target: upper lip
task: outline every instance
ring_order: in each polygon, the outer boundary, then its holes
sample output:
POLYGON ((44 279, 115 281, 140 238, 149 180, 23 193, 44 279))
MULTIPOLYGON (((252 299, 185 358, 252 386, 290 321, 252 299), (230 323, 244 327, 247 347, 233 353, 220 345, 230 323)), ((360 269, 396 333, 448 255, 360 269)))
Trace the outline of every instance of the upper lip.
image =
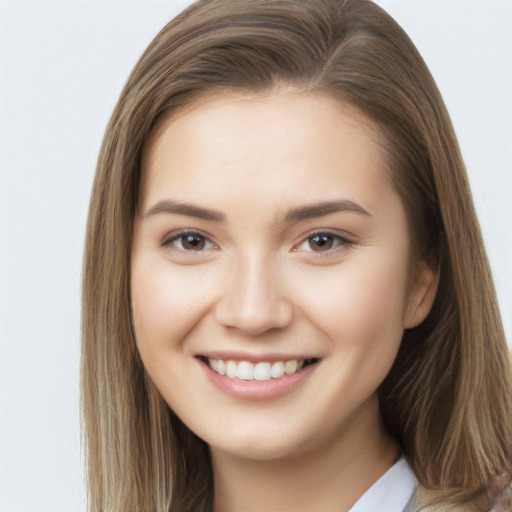
POLYGON ((319 359, 318 357, 310 354, 284 354, 280 353, 266 354, 251 354, 243 352, 231 351, 207 351, 205 352, 197 353, 194 357, 199 357, 227 361, 231 360, 236 361, 247 361, 252 363, 265 362, 269 362, 271 363, 279 361, 297 360, 300 361, 310 359, 319 359))

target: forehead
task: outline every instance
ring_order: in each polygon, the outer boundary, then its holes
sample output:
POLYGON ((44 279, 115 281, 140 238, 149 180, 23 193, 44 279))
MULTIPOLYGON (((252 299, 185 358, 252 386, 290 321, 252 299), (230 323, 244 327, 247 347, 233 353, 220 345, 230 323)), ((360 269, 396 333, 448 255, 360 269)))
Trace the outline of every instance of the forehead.
POLYGON ((345 185, 351 183, 352 188, 374 188, 388 182, 387 159, 384 141, 377 126, 353 108, 326 94, 292 91, 280 91, 268 94, 224 93, 204 98, 166 116, 157 124, 144 145, 142 164, 141 202, 145 203, 152 200, 167 187, 186 195, 203 188, 211 193, 231 191, 251 193, 259 189, 266 195, 280 194, 282 199, 294 194, 313 194, 315 187, 320 194, 329 194, 343 176, 345 185))

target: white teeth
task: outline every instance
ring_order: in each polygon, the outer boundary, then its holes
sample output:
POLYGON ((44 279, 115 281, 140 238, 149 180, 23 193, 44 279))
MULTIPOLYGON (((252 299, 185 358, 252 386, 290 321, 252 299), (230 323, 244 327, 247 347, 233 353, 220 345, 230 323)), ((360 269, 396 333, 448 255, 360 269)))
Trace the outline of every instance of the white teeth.
POLYGON ((254 380, 261 381, 267 381, 271 379, 271 367, 270 363, 266 362, 259 362, 261 363, 257 363, 254 367, 254 380))
POLYGON ((243 361, 238 364, 236 375, 238 379, 245 380, 253 380, 254 372, 254 366, 251 362, 243 361))
POLYGON ((236 378, 237 374, 237 364, 233 361, 228 361, 226 365, 226 375, 230 378, 236 378))
POLYGON ((267 381, 273 379, 277 379, 286 375, 290 375, 302 369, 304 365, 304 360, 296 360, 278 361, 273 363, 267 362, 261 362, 254 364, 247 361, 242 361, 238 363, 232 360, 225 361, 220 359, 217 360, 209 358, 208 361, 210 368, 219 374, 232 379, 236 378, 247 381, 267 381))
POLYGON ((276 378, 282 377, 284 374, 284 362, 282 361, 278 361, 273 364, 271 368, 271 377, 276 378))
POLYGON ((296 372, 298 365, 298 361, 296 360, 289 360, 284 363, 284 370, 285 374, 292 374, 296 372))

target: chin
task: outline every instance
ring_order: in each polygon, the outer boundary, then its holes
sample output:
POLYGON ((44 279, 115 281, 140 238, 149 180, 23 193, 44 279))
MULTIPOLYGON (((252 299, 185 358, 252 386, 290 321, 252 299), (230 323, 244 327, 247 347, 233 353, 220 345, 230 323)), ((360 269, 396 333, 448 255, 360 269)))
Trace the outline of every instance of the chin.
POLYGON ((308 447, 315 442, 310 436, 293 434, 292 432, 284 432, 282 428, 278 428, 265 432, 262 428, 258 429, 254 429, 232 434, 227 439, 207 441, 212 452, 222 452, 241 459, 265 462, 275 461, 288 459, 307 451, 308 447))
MULTIPOLYGON (((234 446, 232 445, 224 449, 219 447, 218 449, 223 451, 234 457, 242 459, 249 460, 256 462, 268 462, 288 459, 296 455, 299 450, 295 447, 287 445, 283 446, 282 442, 261 442, 258 444, 242 444, 234 446)), ((216 448, 211 447, 214 452, 216 448)))

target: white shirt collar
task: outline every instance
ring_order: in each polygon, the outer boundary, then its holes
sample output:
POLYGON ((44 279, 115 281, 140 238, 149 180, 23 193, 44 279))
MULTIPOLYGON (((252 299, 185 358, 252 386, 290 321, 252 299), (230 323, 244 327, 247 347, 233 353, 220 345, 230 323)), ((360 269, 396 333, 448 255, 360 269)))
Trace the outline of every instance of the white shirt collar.
POLYGON ((380 512, 402 512, 410 501, 417 487, 417 483, 415 478, 405 459, 402 458, 391 467, 378 481, 373 484, 348 512, 374 512, 378 510, 380 512))

